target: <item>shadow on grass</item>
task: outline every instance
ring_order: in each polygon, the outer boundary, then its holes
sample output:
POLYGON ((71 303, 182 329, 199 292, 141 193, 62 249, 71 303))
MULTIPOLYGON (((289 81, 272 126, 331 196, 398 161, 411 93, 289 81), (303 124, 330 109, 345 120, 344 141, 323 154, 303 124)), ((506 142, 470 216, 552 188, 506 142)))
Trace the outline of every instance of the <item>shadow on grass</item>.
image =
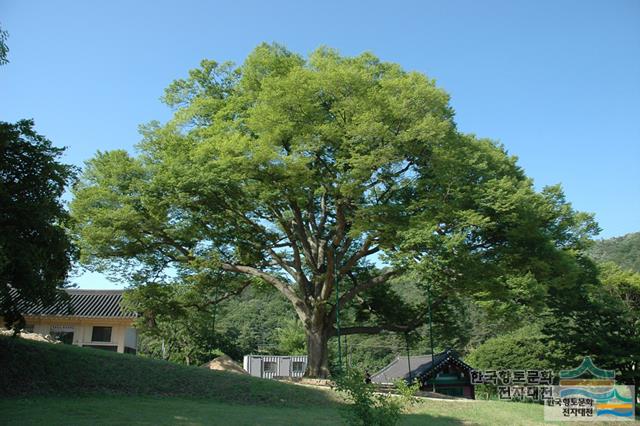
MULTIPOLYGON (((18 426, 43 425, 56 426, 61 425, 93 426, 101 424, 118 425, 177 425, 182 426, 221 425, 344 425, 338 406, 274 407, 259 405, 240 405, 223 403, 200 399, 107 396, 108 397, 85 397, 75 398, 53 397, 19 398, 0 399, 0 411, 3 425, 14 425, 18 426)), ((448 417, 420 413, 403 415, 400 425, 459 425, 464 424, 460 420, 448 417)))
POLYGON ((257 378, 237 373, 214 371, 197 367, 189 367, 168 362, 74 346, 28 341, 20 338, 0 337, 0 365, 2 369, 0 376, 0 397, 67 396, 71 397, 112 395, 198 398, 233 404, 238 404, 293 407, 319 406, 336 404, 330 392, 257 378))
POLYGON ((474 423, 472 422, 463 421, 457 418, 445 416, 436 416, 429 414, 421 413, 404 414, 400 423, 401 426, 418 425, 440 426, 443 425, 470 425, 474 423))

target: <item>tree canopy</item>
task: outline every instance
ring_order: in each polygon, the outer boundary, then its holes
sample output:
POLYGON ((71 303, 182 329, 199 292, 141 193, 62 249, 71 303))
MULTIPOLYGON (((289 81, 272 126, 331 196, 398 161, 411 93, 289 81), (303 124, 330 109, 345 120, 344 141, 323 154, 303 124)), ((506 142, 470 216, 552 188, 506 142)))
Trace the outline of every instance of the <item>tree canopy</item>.
POLYGON ((17 301, 46 304, 52 302, 58 289, 64 286, 75 252, 64 228, 69 218, 60 199, 66 187, 74 179, 75 169, 71 166, 60 163, 59 158, 64 150, 52 146, 51 142, 35 132, 32 120, 22 120, 14 124, 0 121, 0 315, 4 317, 6 324, 11 325, 22 318, 16 306, 17 301))
POLYGON ((360 311, 353 324, 343 324, 341 334, 376 333, 385 330, 405 332, 422 324, 427 310, 424 296, 409 300, 394 292, 393 279, 411 270, 419 279, 418 287, 446 295, 466 294, 484 302, 496 314, 533 312, 578 275, 574 255, 597 229, 590 215, 574 212, 558 186, 535 192, 532 182, 500 144, 458 132, 448 94, 422 73, 404 71, 399 65, 381 61, 370 53, 348 58, 329 48, 319 48, 306 59, 278 45, 259 45, 240 66, 208 60, 168 87, 163 100, 176 111, 170 122, 144 125, 137 157, 123 151, 99 152, 87 165, 71 206, 84 264, 120 275, 139 283, 187 280, 230 289, 263 282, 279 290, 292 305, 306 331, 310 376, 327 375, 327 341, 336 334, 337 307, 360 311), (341 284, 337 299, 335 283, 341 284))

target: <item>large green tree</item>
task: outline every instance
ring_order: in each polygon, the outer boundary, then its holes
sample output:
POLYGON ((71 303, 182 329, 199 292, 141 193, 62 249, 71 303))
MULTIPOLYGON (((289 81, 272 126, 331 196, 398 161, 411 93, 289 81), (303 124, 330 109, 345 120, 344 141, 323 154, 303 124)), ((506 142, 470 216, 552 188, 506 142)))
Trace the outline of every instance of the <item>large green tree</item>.
POLYGON ((317 49, 307 60, 278 45, 260 45, 240 67, 206 60, 185 79, 175 81, 167 88, 164 100, 176 113, 167 124, 152 123, 143 127, 136 158, 123 151, 102 152, 88 162, 71 207, 85 264, 144 282, 163 275, 202 280, 214 285, 221 274, 236 277, 236 283, 259 280, 274 287, 289 300, 306 331, 310 377, 328 375, 328 340, 335 335, 338 309, 367 310, 366 323, 343 324, 342 334, 406 331, 425 321, 425 298, 410 306, 394 295, 391 279, 412 268, 437 293, 468 293, 486 301, 497 311, 524 304, 532 309, 543 303, 549 289, 571 278, 570 253, 596 228, 588 215, 574 213, 556 186, 537 194, 531 182, 501 146, 457 131, 448 95, 423 74, 405 71, 396 64, 382 62, 370 53, 347 58, 328 48, 317 49), (342 283, 336 302, 336 282, 342 283))
POLYGON ((617 379, 624 383, 634 385, 637 399, 640 382, 640 273, 623 269, 611 261, 594 265, 595 273, 591 280, 587 279, 581 280, 578 286, 571 291, 570 296, 571 303, 567 303, 553 309, 553 316, 548 319, 546 325, 546 333, 566 347, 568 356, 576 365, 584 356, 591 356, 599 367, 616 371, 617 379))
POLYGON ((0 316, 4 317, 6 325, 18 325, 22 319, 18 307, 18 301, 33 303, 50 303, 55 299, 58 289, 64 285, 75 251, 65 231, 68 215, 61 202, 61 197, 67 185, 71 183, 76 170, 71 166, 60 163, 59 158, 64 150, 52 146, 51 142, 34 131, 32 120, 23 120, 13 124, 0 121, 0 316))

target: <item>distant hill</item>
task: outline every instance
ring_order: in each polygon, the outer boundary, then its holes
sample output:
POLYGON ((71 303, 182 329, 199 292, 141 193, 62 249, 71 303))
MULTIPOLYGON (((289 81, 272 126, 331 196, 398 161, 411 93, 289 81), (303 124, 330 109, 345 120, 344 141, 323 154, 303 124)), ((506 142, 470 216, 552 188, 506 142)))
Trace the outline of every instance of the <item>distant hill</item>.
POLYGON ((626 269, 630 269, 640 273, 640 232, 630 233, 620 237, 616 237, 597 241, 595 245, 589 250, 589 254, 595 261, 611 261, 626 269))

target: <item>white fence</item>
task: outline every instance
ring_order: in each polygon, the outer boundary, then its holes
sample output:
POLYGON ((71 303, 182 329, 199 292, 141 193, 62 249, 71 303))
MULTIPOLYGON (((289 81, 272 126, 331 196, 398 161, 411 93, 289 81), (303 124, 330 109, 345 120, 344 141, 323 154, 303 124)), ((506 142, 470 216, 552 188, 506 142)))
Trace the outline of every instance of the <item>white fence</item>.
POLYGON ((245 355, 243 361, 243 367, 252 376, 265 378, 282 377, 303 377, 305 371, 307 366, 307 356, 283 356, 261 355, 245 355))

